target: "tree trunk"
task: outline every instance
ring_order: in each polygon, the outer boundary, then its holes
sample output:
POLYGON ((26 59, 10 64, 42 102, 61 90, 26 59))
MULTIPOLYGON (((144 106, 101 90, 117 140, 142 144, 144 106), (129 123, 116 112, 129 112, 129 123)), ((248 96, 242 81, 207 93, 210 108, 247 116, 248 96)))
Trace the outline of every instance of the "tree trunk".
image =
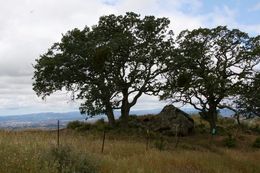
POLYGON ((213 117, 210 117, 210 131, 213 135, 213 129, 215 132, 216 128, 216 122, 213 117))
POLYGON ((241 126, 240 119, 240 117, 238 113, 236 113, 236 116, 235 114, 237 122, 239 126, 241 126))
POLYGON ((103 98, 102 98, 104 102, 103 101, 105 108, 105 112, 107 116, 109 125, 112 127, 115 125, 115 118, 111 102, 110 101, 110 96, 106 90, 103 89, 106 87, 103 87, 102 94, 103 98))
POLYGON ((112 108, 107 108, 107 112, 108 122, 111 127, 113 127, 115 124, 115 120, 113 110, 112 108))
POLYGON ((217 115, 217 111, 216 106, 211 106, 213 107, 210 107, 208 114, 209 118, 210 128, 210 132, 213 136, 216 132, 216 127, 217 115))
POLYGON ((122 124, 123 127, 128 127, 128 122, 129 114, 130 110, 129 105, 124 105, 121 109, 122 124))
POLYGON ((115 124, 115 119, 113 109, 109 100, 106 100, 105 104, 107 119, 108 117, 108 122, 111 127, 113 127, 115 124))
POLYGON ((128 127, 128 119, 129 115, 130 107, 128 99, 128 88, 126 88, 122 91, 123 97, 121 109, 121 115, 122 123, 122 127, 128 127))

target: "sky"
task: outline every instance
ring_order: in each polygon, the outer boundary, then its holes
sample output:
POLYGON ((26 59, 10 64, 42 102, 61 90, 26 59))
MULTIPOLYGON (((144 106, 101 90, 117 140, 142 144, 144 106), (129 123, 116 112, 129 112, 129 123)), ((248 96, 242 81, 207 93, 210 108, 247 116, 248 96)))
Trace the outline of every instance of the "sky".
MULTIPOLYGON (((237 28, 248 33, 252 36, 260 35, 260 0, 90 0, 7 0, 0 0, 0 116, 41 112, 56 112, 77 111, 80 103, 76 101, 71 101, 71 95, 66 92, 58 92, 49 97, 45 100, 38 98, 32 89, 32 79, 34 71, 33 66, 36 60, 40 55, 45 53, 52 44, 59 41, 66 32, 75 28, 83 29, 86 26, 91 26, 97 24, 99 17, 103 15, 116 14, 116 15, 125 14, 125 12, 132 11, 142 16, 149 15, 153 15, 157 17, 168 17, 171 21, 170 27, 176 34, 185 29, 190 30, 201 27, 215 27, 219 25, 227 25, 230 29, 237 28)), ((143 96, 138 102, 134 109, 153 109, 162 108, 167 102, 159 102, 157 97, 143 96)))

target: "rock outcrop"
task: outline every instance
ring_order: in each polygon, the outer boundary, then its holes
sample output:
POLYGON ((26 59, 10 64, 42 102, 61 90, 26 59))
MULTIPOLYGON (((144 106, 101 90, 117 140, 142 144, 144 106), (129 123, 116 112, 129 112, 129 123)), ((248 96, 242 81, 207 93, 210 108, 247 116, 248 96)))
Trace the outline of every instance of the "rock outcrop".
POLYGON ((161 112, 157 115, 160 122, 158 127, 155 129, 153 130, 160 131, 163 133, 168 133, 166 134, 172 135, 176 134, 176 130, 179 135, 185 136, 192 133, 192 132, 194 128, 194 121, 190 116, 190 115, 172 105, 168 105, 164 107, 161 112))
POLYGON ((159 132, 165 135, 173 136, 177 134, 181 136, 186 136, 192 133, 194 128, 194 122, 190 115, 172 105, 166 105, 159 114, 155 115, 151 115, 141 116, 132 117, 132 120, 130 122, 131 126, 139 127, 144 129, 148 129, 155 132, 159 132))

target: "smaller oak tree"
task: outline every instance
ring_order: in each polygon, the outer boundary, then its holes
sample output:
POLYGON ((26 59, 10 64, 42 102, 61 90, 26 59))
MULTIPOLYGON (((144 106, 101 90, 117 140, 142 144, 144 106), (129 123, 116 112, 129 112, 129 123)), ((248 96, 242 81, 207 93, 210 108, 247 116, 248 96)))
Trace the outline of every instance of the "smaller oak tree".
POLYGON ((256 116, 260 117, 260 73, 257 73, 251 82, 242 89, 244 90, 241 90, 241 93, 238 100, 235 101, 237 105, 238 112, 247 118, 251 118, 256 116))
POLYGON ((220 26, 213 29, 201 28, 190 31, 186 30, 181 32, 177 38, 178 56, 173 57, 168 66, 169 70, 166 76, 167 80, 163 94, 161 95, 161 99, 170 99, 175 102, 181 102, 184 104, 190 104, 196 109, 200 111, 200 115, 210 123, 211 132, 214 132, 216 128, 217 114, 218 109, 225 107, 225 103, 229 98, 239 94, 239 90, 243 87, 243 83, 253 77, 251 76, 255 73, 254 68, 259 62, 260 52, 260 46, 259 37, 250 37, 245 33, 237 29, 230 30, 224 26, 220 26))

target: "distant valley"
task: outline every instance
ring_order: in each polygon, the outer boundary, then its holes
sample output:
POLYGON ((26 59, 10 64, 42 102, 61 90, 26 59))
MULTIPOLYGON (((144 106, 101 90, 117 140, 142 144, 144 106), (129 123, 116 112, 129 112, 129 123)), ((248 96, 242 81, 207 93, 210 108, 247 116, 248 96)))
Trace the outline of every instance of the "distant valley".
MULTIPOLYGON (((38 129, 53 129, 57 128, 57 121, 60 120, 60 127, 62 128, 66 127, 66 126, 68 122, 77 120, 82 121, 93 122, 101 118, 107 118, 103 115, 95 116, 96 117, 86 119, 87 115, 82 115, 78 112, 77 111, 73 112, 57 113, 52 112, 38 113, 32 114, 16 115, 0 116, 0 128, 3 129, 9 129, 16 130, 28 128, 29 129, 37 128, 38 129)), ((131 115, 158 114, 161 110, 162 109, 152 109, 150 110, 135 110, 130 112, 131 115)), ((183 108, 182 110, 190 114, 196 113, 199 112, 192 108, 183 108)), ((220 112, 222 116, 228 116, 232 115, 232 111, 226 110, 225 109, 220 112)), ((115 111, 115 115, 117 119, 120 115, 120 111, 115 111)))

